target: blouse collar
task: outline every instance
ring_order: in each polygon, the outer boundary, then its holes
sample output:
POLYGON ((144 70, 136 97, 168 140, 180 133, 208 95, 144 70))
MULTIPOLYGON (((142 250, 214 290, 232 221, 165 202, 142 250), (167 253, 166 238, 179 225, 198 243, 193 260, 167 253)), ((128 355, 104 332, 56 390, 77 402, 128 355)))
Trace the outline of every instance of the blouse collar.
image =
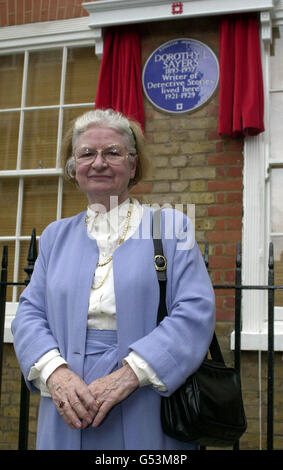
POLYGON ((89 235, 94 234, 100 234, 119 233, 120 231, 121 225, 123 225, 129 209, 130 204, 130 200, 128 197, 124 202, 107 212, 101 212, 95 211, 95 205, 87 207, 87 229, 89 235))

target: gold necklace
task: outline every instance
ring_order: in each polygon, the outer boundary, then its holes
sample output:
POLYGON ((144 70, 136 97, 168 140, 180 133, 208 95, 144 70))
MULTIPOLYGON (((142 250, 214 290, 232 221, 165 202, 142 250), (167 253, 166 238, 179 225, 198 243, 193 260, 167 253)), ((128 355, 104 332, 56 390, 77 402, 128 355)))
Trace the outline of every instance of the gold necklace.
MULTIPOLYGON (((127 213, 126 219, 126 223, 123 230, 121 237, 118 242, 117 247, 121 245, 124 241, 129 227, 131 216, 133 208, 133 204, 131 201, 129 209, 127 213)), ((109 263, 113 259, 113 255, 110 255, 105 261, 97 264, 97 266, 101 267, 104 266, 109 263)))
MULTIPOLYGON (((127 213, 126 219, 126 223, 123 230, 121 237, 118 242, 117 247, 121 245, 124 241, 128 230, 131 216, 133 208, 133 202, 134 201, 130 200, 130 205, 129 209, 127 213)), ((106 265, 107 264, 113 259, 113 255, 110 255, 106 260, 100 263, 98 261, 97 266, 101 267, 106 265)), ((86 226, 88 223, 89 217, 86 215, 85 220, 86 226)))
MULTIPOLYGON (((130 198, 130 205, 126 218, 126 223, 123 230, 122 234, 118 242, 117 247, 121 245, 124 241, 129 227, 131 217, 133 208, 133 202, 130 198)), ((103 285, 109 274, 111 267, 110 265, 105 276, 101 282, 98 286, 94 287, 94 282, 92 288, 95 290, 99 289, 103 285)), ((110 255, 106 260, 101 263, 97 262, 97 266, 102 267, 106 265, 112 261, 114 255, 110 255)), ((86 215, 85 221, 86 225, 87 225, 89 217, 86 215)))
POLYGON ((97 290, 102 287, 102 286, 106 280, 108 276, 111 269, 111 264, 108 268, 107 272, 105 276, 99 285, 97 286, 93 285, 95 284, 95 277, 94 279, 94 283, 93 281, 92 288, 95 290, 97 290))

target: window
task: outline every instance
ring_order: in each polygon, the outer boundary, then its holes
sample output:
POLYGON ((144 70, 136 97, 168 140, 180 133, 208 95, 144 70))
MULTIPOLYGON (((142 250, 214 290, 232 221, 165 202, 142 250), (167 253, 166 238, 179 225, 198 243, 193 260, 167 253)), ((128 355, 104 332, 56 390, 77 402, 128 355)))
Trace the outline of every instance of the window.
MULTIPOLYGON (((283 21, 282 12, 278 12, 274 24, 279 26, 272 32, 271 27, 270 15, 265 13, 261 15, 262 24, 266 25, 266 19, 270 21, 269 28, 262 28, 262 59, 265 94, 265 132, 256 137, 245 137, 244 154, 244 176, 243 235, 242 239, 243 251, 243 274, 242 281, 244 285, 267 285, 268 279, 268 249, 270 240, 274 245, 275 271, 275 284, 283 286, 283 211, 282 207, 283 185, 283 135, 282 131, 283 105, 283 69, 282 64, 283 42, 283 21), (273 33, 268 36, 267 30, 273 33)), ((247 290, 243 292, 242 313, 242 349, 251 350, 267 350, 267 318, 268 312, 267 291, 256 290, 252 291, 247 290)), ((274 335, 275 350, 283 350, 283 291, 275 291, 275 314, 274 335)))
MULTIPOLYGON (((84 44, 61 45, 45 48, 39 47, 25 48, 18 52, 0 55, 0 142, 2 150, 2 156, 0 160, 0 246, 7 244, 9 253, 8 281, 21 282, 26 278, 25 270, 29 241, 33 227, 35 227, 38 238, 42 231, 51 221, 76 214, 86 208, 86 197, 74 186, 64 180, 60 159, 61 140, 67 125, 74 118, 85 111, 93 109, 100 63, 95 55, 94 46, 90 41, 90 45, 84 44)), ((7 289, 7 299, 5 341, 11 341, 9 326, 14 315, 22 288, 15 286, 7 289)))
MULTIPOLYGON (((269 203, 270 207, 269 224, 269 236, 274 245, 275 277, 275 284, 279 285, 283 285, 283 187, 283 135, 282 131, 283 113, 283 68, 282 64, 283 48, 283 25, 279 25, 273 32, 274 41, 273 42, 273 53, 270 58, 270 74, 271 80, 270 87, 270 148, 268 165, 269 175, 269 203)), ((276 313, 275 318, 278 320, 283 320, 283 291, 277 291, 275 294, 276 313)))

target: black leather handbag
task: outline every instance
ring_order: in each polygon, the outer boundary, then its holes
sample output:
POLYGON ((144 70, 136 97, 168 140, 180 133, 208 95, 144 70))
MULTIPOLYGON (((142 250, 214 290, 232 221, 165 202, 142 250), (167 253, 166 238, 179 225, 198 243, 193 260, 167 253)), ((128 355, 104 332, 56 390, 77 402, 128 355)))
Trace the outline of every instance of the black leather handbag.
MULTIPOLYGON (((240 375, 233 367, 226 367, 215 332, 209 348, 211 359, 205 358, 198 370, 192 375, 170 396, 161 398, 161 421, 164 432, 175 439, 186 442, 194 442, 204 446, 220 447, 233 446, 245 432, 247 426, 242 397, 240 375)), ((160 217, 160 211, 155 211, 153 217, 153 238, 155 253, 154 261, 160 288, 160 299, 157 323, 161 321, 167 313, 165 297, 166 293, 166 275, 167 261, 164 256, 161 238, 160 217)))

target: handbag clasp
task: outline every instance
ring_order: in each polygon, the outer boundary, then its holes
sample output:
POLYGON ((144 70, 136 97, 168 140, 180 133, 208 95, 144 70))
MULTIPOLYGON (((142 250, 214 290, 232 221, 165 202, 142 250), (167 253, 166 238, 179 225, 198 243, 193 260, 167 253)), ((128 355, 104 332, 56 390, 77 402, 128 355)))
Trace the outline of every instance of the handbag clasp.
POLYGON ((158 271, 162 271, 166 270, 167 266, 167 260, 165 256, 161 255, 155 255, 154 260, 155 265, 155 269, 158 271))

